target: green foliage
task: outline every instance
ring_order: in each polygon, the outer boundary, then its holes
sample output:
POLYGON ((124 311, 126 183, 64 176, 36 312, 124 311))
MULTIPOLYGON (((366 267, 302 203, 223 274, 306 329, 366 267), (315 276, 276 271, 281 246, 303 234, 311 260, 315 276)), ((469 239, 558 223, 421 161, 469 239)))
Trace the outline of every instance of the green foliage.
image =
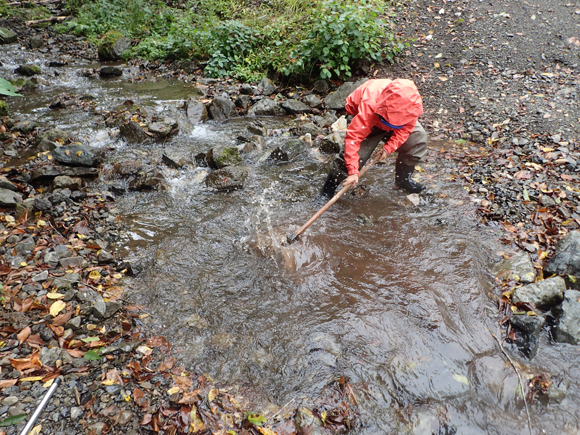
POLYGON ((0 427, 12 426, 26 419, 26 414, 19 414, 4 419, 0 421, 0 427))
POLYGON ((229 76, 248 81, 256 81, 268 74, 280 74, 290 79, 308 79, 314 76, 325 78, 351 76, 353 64, 361 58, 377 62, 392 59, 404 46, 395 40, 384 15, 379 16, 388 0, 326 0, 315 2, 307 0, 188 0, 185 9, 176 9, 155 0, 68 0, 67 6, 76 13, 76 19, 60 24, 60 30, 86 36, 94 41, 113 29, 139 42, 126 55, 161 61, 194 58, 205 60, 205 72, 208 76, 221 77, 229 76))
POLYGON ((0 78, 0 95, 13 96, 22 96, 21 94, 17 93, 15 88, 13 84, 10 82, 2 78, 0 78))
POLYGON ((334 75, 338 77, 351 75, 351 67, 354 61, 361 59, 367 59, 379 62, 384 59, 392 60, 395 53, 403 47, 394 44, 392 35, 388 34, 386 23, 379 18, 373 3, 363 2, 351 3, 339 0, 328 0, 323 3, 317 14, 312 17, 312 26, 306 37, 290 54, 289 64, 281 70, 286 76, 295 74, 310 76, 317 70, 321 78, 330 78, 334 75))
POLYGON ((0 0, 0 19, 34 20, 52 17, 51 11, 47 8, 43 6, 28 3, 21 6, 9 6, 5 5, 10 2, 6 0, 0 0))

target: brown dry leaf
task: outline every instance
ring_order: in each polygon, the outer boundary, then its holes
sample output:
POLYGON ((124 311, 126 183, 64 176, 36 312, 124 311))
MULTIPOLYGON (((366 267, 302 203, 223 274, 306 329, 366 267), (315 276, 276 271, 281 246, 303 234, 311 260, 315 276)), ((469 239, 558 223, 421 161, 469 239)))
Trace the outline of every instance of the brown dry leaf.
POLYGON ((80 358, 84 356, 84 352, 78 349, 64 349, 66 350, 68 354, 74 358, 80 358))
POLYGON ((182 399, 177 403, 184 404, 191 404, 196 403, 200 400, 198 396, 200 392, 200 390, 194 390, 196 391, 184 393, 182 399))
POLYGON ((20 345, 21 344, 28 339, 31 334, 31 328, 28 326, 23 329, 17 334, 17 338, 20 345))
POLYGON ((39 359, 39 352, 35 352, 29 357, 21 359, 9 359, 10 363, 16 370, 23 371, 32 368, 38 368, 43 367, 39 359))
POLYGON ((160 364, 157 370, 159 372, 163 372, 169 370, 171 370, 175 364, 177 360, 175 357, 171 357, 169 358, 168 358, 160 364))
POLYGON ((191 386, 193 382, 189 377, 185 376, 173 376, 173 380, 176 386, 180 387, 183 391, 188 391, 191 386))
POLYGON ((124 291, 122 287, 112 287, 107 289, 103 296, 108 298, 112 301, 115 301, 122 298, 124 291))
POLYGON ((257 426, 254 427, 263 435, 278 435, 277 433, 272 430, 267 428, 264 428, 257 426))
POLYGON ((0 380, 0 389, 3 389, 14 385, 19 381, 16 379, 10 379, 8 380, 0 380))
POLYGON ((52 324, 55 326, 61 326, 68 322, 72 316, 72 311, 67 311, 69 312, 59 314, 53 321, 52 324))

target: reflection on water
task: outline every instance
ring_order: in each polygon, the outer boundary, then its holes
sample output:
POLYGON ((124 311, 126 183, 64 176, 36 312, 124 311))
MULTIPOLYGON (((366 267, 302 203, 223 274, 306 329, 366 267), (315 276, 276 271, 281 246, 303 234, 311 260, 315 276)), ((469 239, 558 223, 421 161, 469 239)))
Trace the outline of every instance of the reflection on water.
MULTIPOLYGON (((468 208, 448 199, 462 199, 462 189, 438 179, 425 203, 416 209, 406 206, 403 193, 392 189, 393 163, 372 168, 363 181, 372 187, 367 198, 344 197, 309 228, 291 248, 296 271, 285 269, 275 258, 285 235, 303 224, 321 206, 313 201, 325 175, 324 157, 314 151, 293 164, 279 165, 263 162, 258 154, 244 157, 253 169, 243 190, 229 193, 210 192, 203 183, 207 169, 165 170, 169 191, 127 194, 116 199, 128 229, 116 250, 146 267, 131 282, 130 300, 146 305, 152 315, 146 319, 153 330, 173 338, 183 364, 252 391, 256 406, 313 398, 329 382, 342 374, 351 377, 362 412, 361 434, 393 433, 434 434, 447 423, 461 434, 527 434, 526 416, 516 393, 517 377, 496 346, 490 331, 497 332, 496 308, 488 293, 494 281, 489 272, 498 246, 468 208)), ((189 126, 180 107, 191 87, 166 81, 143 85, 126 78, 102 81, 80 77, 75 69, 66 69, 39 93, 15 103, 16 111, 34 114, 40 124, 70 129, 86 143, 113 150, 107 156, 154 162, 167 150, 189 158, 219 143, 231 144, 251 119, 189 126), (98 109, 109 110, 129 98, 150 111, 180 120, 180 134, 162 147, 158 145, 128 146, 108 133, 98 109), (61 92, 84 92, 96 97, 96 109, 52 111, 45 107, 61 92)), ((564 402, 558 405, 532 405, 532 426, 547 433, 578 433, 580 402, 577 387, 572 385, 564 402)), ((538 355, 531 364, 535 371, 544 370, 571 380, 579 378, 580 357, 573 346, 549 344, 544 334, 538 355)), ((268 128, 281 128, 296 120, 265 119, 268 128)), ((283 138, 268 138, 266 148, 283 138)), ((526 374, 526 361, 520 368, 526 374)))

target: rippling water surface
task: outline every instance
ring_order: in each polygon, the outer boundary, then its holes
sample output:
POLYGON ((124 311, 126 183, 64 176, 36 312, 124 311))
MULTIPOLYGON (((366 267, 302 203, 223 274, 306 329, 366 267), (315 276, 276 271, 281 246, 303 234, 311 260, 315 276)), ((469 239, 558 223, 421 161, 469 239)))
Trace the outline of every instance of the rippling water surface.
MULTIPOLYGON (((203 183, 206 169, 164 170, 170 188, 164 192, 130 193, 116 198, 127 228, 115 250, 142 266, 143 271, 130 282, 129 300, 146 306, 151 314, 147 323, 154 332, 170 336, 175 346, 182 349, 181 362, 191 369, 201 368, 214 378, 241 386, 258 408, 290 401, 307 403, 330 382, 343 374, 349 377, 360 404, 362 426, 356 432, 362 434, 445 434, 445 421, 460 434, 528 434, 524 405, 517 397, 517 377, 490 335, 497 332, 497 309, 489 294, 494 279, 490 271, 500 248, 492 232, 480 226, 460 186, 434 175, 436 167, 427 165, 426 179, 433 193, 418 207, 407 206, 403 192, 393 189, 393 161, 371 169, 363 181, 372 188, 366 197, 345 196, 307 230, 303 238, 287 249, 298 268, 290 271, 274 258, 281 248, 274 242, 305 222, 322 205, 313 201, 324 179, 328 158, 312 150, 294 162, 278 165, 261 161, 261 153, 245 155, 245 163, 253 168, 243 190, 227 193, 210 192, 203 183)), ((230 144, 252 119, 190 126, 180 108, 184 98, 195 93, 191 86, 173 82, 133 83, 130 73, 122 79, 105 80, 80 78, 74 68, 54 70, 40 64, 49 75, 59 72, 41 91, 10 103, 15 110, 34 116, 41 125, 63 127, 93 146, 110 148, 109 158, 129 158, 156 162, 164 150, 190 159, 218 144, 230 144), (152 114, 172 116, 181 122, 180 134, 165 145, 130 146, 109 134, 98 111, 113 109, 129 98, 152 114), (94 96, 95 110, 50 111, 46 106, 62 93, 94 96)), ((573 381, 565 401, 558 405, 531 405, 533 432, 577 434, 580 406, 578 389, 573 381)), ((546 333, 538 355, 531 364, 534 372, 547 371, 572 381, 579 378, 580 358, 576 347, 550 344, 546 333)), ((26 55, 12 49, 0 73, 9 74, 26 55)), ((299 119, 263 119, 268 128, 281 133, 299 119)), ((279 134, 266 140, 266 147, 274 146, 283 139, 279 134)), ((514 354, 525 376, 527 362, 514 354)))

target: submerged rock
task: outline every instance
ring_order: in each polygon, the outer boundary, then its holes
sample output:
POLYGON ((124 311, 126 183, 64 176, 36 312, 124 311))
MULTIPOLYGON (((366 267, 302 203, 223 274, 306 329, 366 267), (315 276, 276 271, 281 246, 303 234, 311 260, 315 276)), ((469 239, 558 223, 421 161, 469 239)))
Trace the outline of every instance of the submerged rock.
POLYGON ((531 359, 537 354, 539 343, 539 335, 545 323, 544 317, 540 316, 529 316, 526 314, 522 315, 513 315, 510 319, 510 323, 514 329, 518 331, 516 334, 515 343, 519 350, 527 357, 531 359))
POLYGON ((129 188, 132 190, 146 190, 159 189, 165 186, 165 179, 161 171, 155 168, 151 168, 149 169, 138 173, 135 179, 132 180, 129 184, 129 188))
POLYGON ((230 166, 216 170, 210 173, 205 179, 206 186, 218 190, 234 190, 243 188, 244 183, 249 173, 249 168, 241 166, 230 166))
POLYGON ((21 65, 14 71, 18 74, 30 77, 41 73, 41 69, 38 66, 34 65, 21 65))
POLYGON ((344 143, 344 136, 337 132, 332 133, 323 138, 320 142, 319 148, 322 153, 329 154, 336 154, 340 152, 342 147, 344 143))

